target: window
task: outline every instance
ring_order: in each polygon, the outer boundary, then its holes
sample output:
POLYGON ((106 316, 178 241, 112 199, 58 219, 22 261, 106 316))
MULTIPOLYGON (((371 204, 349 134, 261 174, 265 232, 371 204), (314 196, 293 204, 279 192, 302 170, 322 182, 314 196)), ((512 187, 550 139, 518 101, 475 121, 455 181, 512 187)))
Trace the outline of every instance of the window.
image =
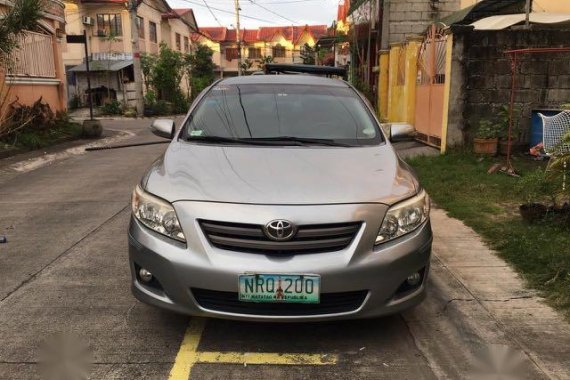
POLYGON ((248 58, 251 59, 260 59, 261 57, 261 49, 259 48, 248 48, 248 58))
POLYGON ((225 51, 226 60, 229 61, 231 61, 238 58, 238 49, 236 48, 226 48, 225 51))
POLYGON ((153 22, 149 22, 149 38, 151 42, 156 43, 157 43, 157 24, 153 22))
POLYGON ((273 57, 278 58, 282 58, 286 57, 286 54, 285 47, 279 44, 277 44, 277 45, 273 47, 273 57))
POLYGON ((180 51, 181 49, 181 35, 179 33, 175 33, 175 40, 176 50, 180 51))
POLYGON ((378 145, 382 140, 382 136, 365 104, 352 89, 341 87, 294 85, 281 84, 277 85, 256 84, 232 85, 223 84, 212 88, 202 100, 186 123, 184 134, 188 136, 218 136, 232 138, 276 138, 284 136, 328 139, 352 145, 378 145))
POLYGON ((189 52, 190 48, 189 43, 189 38, 185 36, 184 39, 184 50, 185 52, 189 52))
POLYGON ((101 37, 110 36, 122 36, 122 23, 121 14, 97 14, 97 22, 96 35, 101 37))
POLYGON ((137 16, 136 23, 138 31, 139 38, 143 39, 145 38, 144 23, 144 19, 141 17, 137 16))

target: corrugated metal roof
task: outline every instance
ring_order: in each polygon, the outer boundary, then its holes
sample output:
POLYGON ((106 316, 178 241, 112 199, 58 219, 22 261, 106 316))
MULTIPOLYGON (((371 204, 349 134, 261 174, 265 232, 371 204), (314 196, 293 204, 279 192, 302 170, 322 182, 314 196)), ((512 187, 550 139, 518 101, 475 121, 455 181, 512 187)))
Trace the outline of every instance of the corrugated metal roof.
MULTIPOLYGON (((521 14, 501 15, 488 17, 477 21, 471 24, 475 30, 500 30, 505 29, 517 24, 524 22, 526 18, 526 14, 521 14)), ((534 24, 558 24, 570 22, 570 14, 537 12, 529 15, 530 22, 534 24)))
MULTIPOLYGON (((133 60, 100 60, 96 61, 89 61, 90 71, 96 72, 99 71, 108 71, 115 72, 120 70, 133 64, 133 60)), ((70 69, 69 71, 76 72, 85 72, 87 71, 85 62, 70 69)))

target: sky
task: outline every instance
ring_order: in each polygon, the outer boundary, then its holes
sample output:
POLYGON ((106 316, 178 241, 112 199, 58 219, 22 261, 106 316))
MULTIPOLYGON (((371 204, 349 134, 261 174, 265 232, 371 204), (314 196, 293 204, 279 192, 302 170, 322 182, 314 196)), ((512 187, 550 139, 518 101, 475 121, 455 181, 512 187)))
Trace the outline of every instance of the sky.
MULTIPOLYGON (((320 25, 331 25, 336 18, 339 0, 240 0, 240 28, 255 28, 262 26, 303 25, 307 24, 320 25)), ((235 25, 234 0, 167 0, 171 8, 192 8, 199 27, 214 26, 223 26, 231 28, 235 25), (206 6, 206 1, 212 12, 206 6)))

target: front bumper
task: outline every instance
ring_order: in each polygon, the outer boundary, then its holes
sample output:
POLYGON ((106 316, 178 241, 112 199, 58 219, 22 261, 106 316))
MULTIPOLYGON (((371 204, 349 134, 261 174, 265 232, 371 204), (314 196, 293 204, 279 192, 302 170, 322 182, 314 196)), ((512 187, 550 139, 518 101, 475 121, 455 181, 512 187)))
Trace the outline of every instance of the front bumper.
POLYGON ((135 297, 143 302, 184 314, 242 320, 279 321, 329 320, 374 317, 401 312, 418 304, 425 296, 431 250, 432 234, 429 221, 412 233, 373 249, 373 242, 380 223, 376 216, 385 214, 386 206, 377 205, 302 206, 302 216, 298 212, 299 207, 279 206, 233 205, 201 204, 197 202, 180 202, 175 208, 189 242, 187 246, 164 237, 143 226, 135 219, 131 219, 129 231, 129 254, 132 277, 132 290, 135 297), (344 222, 358 219, 364 223, 352 242, 345 250, 334 252, 283 256, 252 253, 234 252, 213 247, 204 236, 195 215, 212 220, 246 220, 261 224, 278 217, 286 217, 300 223, 344 222), (337 312, 312 312, 277 314, 232 312, 199 303, 192 290, 196 288, 216 292, 235 292, 237 298, 238 284, 238 274, 247 273, 308 273, 321 275, 321 294, 334 294, 365 291, 365 298, 354 308, 337 312), (411 290, 401 291, 401 286, 409 275, 421 271, 423 275, 421 284, 411 290), (138 268, 145 268, 153 274, 157 281, 148 285, 137 279, 138 268))

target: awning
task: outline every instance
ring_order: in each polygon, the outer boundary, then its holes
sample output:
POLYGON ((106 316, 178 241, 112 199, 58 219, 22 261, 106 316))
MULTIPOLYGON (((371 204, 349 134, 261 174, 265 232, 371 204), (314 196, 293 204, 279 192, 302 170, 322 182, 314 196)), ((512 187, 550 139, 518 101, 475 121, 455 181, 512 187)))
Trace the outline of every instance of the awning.
MULTIPOLYGON (((133 64, 133 60, 99 60, 95 61, 89 61, 90 71, 96 72, 99 71, 107 71, 116 72, 120 70, 133 64)), ((70 69, 69 71, 74 72, 87 72, 86 64, 83 63, 70 69)))
POLYGON ((475 4, 455 12, 438 21, 448 26, 456 24, 467 25, 483 18, 496 15, 524 12, 526 1, 524 0, 482 0, 475 4))
MULTIPOLYGON (((477 21, 471 24, 475 30, 500 30, 505 29, 517 24, 524 22, 526 18, 526 14, 513 14, 509 15, 501 15, 488 17, 477 21)), ((558 24, 570 22, 570 13, 556 13, 536 12, 529 15, 530 24, 558 24)))

